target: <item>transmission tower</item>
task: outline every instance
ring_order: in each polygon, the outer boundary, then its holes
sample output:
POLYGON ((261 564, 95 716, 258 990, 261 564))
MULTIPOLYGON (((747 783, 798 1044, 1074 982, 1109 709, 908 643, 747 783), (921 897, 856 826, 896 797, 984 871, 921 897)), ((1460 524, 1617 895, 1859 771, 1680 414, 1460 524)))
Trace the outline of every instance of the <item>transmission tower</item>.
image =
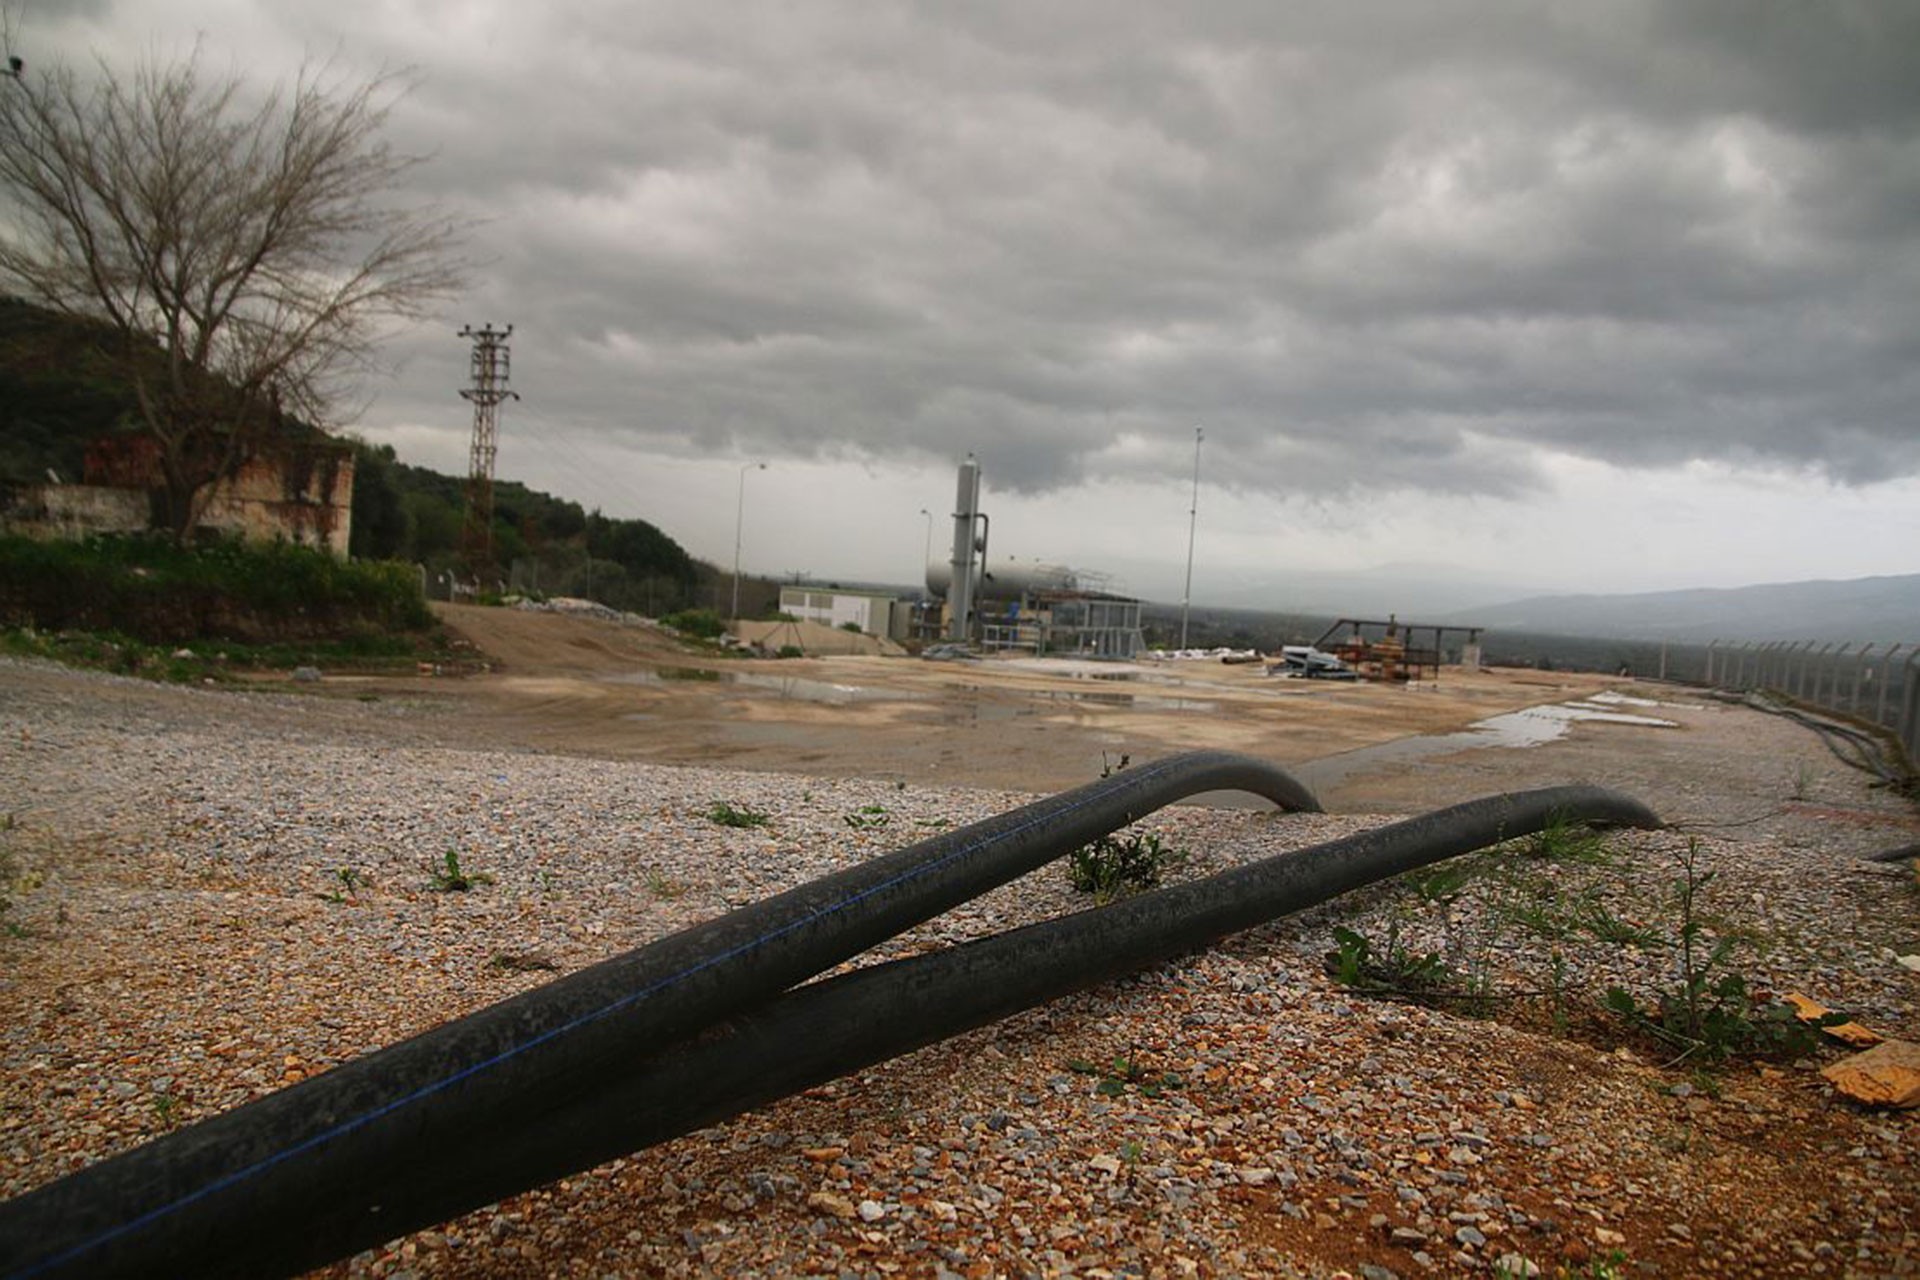
POLYGON ((510 357, 507 341, 513 326, 497 332, 490 324, 477 331, 465 326, 458 335, 472 340, 470 371, 472 385, 459 393, 475 406, 462 549, 469 570, 477 579, 490 575, 494 569, 492 540, 494 471, 496 451, 497 406, 506 399, 519 399, 518 394, 505 388, 509 379, 510 357))

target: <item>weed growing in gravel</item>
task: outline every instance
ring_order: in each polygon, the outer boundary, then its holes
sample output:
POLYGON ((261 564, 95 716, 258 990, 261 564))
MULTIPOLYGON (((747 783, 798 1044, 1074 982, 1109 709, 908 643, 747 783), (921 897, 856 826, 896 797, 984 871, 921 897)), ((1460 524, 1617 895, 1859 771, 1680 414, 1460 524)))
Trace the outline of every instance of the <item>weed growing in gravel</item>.
MULTIPOLYGON (((20 940, 32 936, 28 927, 16 921, 3 919, 15 904, 15 896, 32 892, 41 885, 42 879, 38 873, 22 870, 7 842, 0 839, 0 934, 20 940)), ((0 837, 10 837, 17 827, 16 816, 10 812, 0 817, 0 837)), ((61 922, 64 923, 64 907, 61 907, 61 922)))
POLYGON ((1183 1087, 1184 1079, 1177 1072, 1153 1070, 1142 1065, 1136 1051, 1130 1048, 1126 1055, 1115 1055, 1109 1070, 1083 1059, 1071 1059, 1067 1064, 1069 1070, 1079 1074, 1097 1077, 1095 1093, 1104 1097, 1116 1097, 1126 1094, 1130 1089, 1148 1098, 1158 1098, 1166 1091, 1183 1087))
POLYGON ((168 1092, 157 1092, 152 1096, 151 1103, 154 1119, 158 1126, 164 1129, 171 1129, 175 1125, 180 1103, 178 1098, 168 1092))
POLYGON ((1582 1265, 1563 1265, 1555 1274, 1555 1280, 1621 1280, 1627 1273, 1629 1259, 1624 1250, 1615 1249, 1600 1257, 1592 1258, 1582 1265))
POLYGON ((1599 941, 1616 945, 1646 948, 1666 945, 1656 930, 1615 915, 1596 891, 1582 897, 1573 910, 1571 919, 1573 924, 1599 941))
POLYGON ((1528 884, 1521 887, 1523 891, 1505 896, 1498 905, 1499 915, 1509 923, 1517 925, 1542 939, 1557 940, 1565 938, 1573 931, 1574 925, 1562 908, 1557 890, 1550 884, 1528 884))
POLYGON ((1339 949, 1327 957, 1327 970, 1337 983, 1364 992, 1418 999, 1430 998, 1452 987, 1456 977, 1438 952, 1415 954, 1401 943, 1398 921, 1390 923, 1385 947, 1376 951, 1371 939, 1350 928, 1336 925, 1332 931, 1339 949))
POLYGON ((1603 837, 1585 823, 1571 819, 1562 813, 1554 813, 1541 830, 1526 840, 1518 842, 1517 852, 1522 857, 1562 863, 1605 863, 1612 857, 1603 837))
POLYGON ((1477 872, 1477 868, 1461 860, 1453 859, 1415 874, 1412 887, 1424 902, 1443 904, 1455 900, 1477 872))
POLYGON ((709 820, 719 825, 735 828, 754 828, 766 825, 770 820, 768 814, 745 807, 736 807, 727 801, 718 801, 711 806, 706 815, 709 820))
POLYGON ((429 868, 434 890, 441 892, 465 892, 476 886, 492 883, 492 877, 484 873, 462 871, 457 852, 453 849, 447 849, 443 868, 429 868))
POLYGON ((1812 764, 1806 761, 1800 761, 1789 786, 1789 798, 1797 802, 1803 802, 1809 799, 1818 774, 1812 764))
POLYGON ((1701 867, 1699 841, 1690 839, 1680 858, 1681 874, 1671 888, 1678 923, 1677 938, 1668 944, 1676 950, 1676 968, 1672 984, 1655 992, 1652 1005, 1642 1005, 1631 993, 1617 986, 1607 988, 1603 1006, 1633 1027, 1678 1050, 1675 1063, 1690 1060, 1718 1063, 1734 1057, 1784 1058, 1807 1055, 1818 1046, 1817 1027, 1844 1021, 1844 1014, 1830 1014, 1812 1024, 1800 1022, 1791 1006, 1762 998, 1749 990, 1746 978, 1728 965, 1741 940, 1737 935, 1722 936, 1710 943, 1699 909, 1700 894, 1718 875, 1701 867))
POLYGON ((1073 887, 1080 892, 1093 894, 1097 903, 1104 905, 1125 896, 1157 887, 1165 876, 1184 866, 1188 856, 1186 851, 1167 845, 1154 833, 1143 832, 1127 835, 1109 834, 1073 851, 1068 857, 1068 873, 1073 887))
POLYGON ((351 867, 341 867, 334 870, 335 887, 319 895, 323 900, 336 904, 343 904, 357 899, 357 890, 366 883, 365 879, 358 871, 351 867))
POLYGON ((684 896, 687 891, 687 886, 671 879, 658 870, 649 868, 645 873, 645 881, 648 891, 654 898, 662 900, 674 900, 684 896))
POLYGON ((845 824, 853 830, 876 829, 887 826, 892 817, 883 804, 869 804, 843 816, 845 824))

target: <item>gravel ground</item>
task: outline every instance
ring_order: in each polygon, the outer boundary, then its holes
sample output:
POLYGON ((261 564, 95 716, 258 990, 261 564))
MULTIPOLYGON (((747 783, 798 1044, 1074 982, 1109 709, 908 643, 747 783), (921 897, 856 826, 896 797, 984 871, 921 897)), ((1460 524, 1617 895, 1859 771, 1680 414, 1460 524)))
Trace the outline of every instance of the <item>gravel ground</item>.
MULTIPOLYGON (((1787 835, 1733 827, 1610 835, 1599 856, 1477 855, 1460 875, 1387 884, 445 1224, 342 1263, 332 1274, 485 1276, 732 1275, 1420 1275, 1544 1269, 1618 1257, 1628 1274, 1920 1275, 1920 1113, 1869 1113, 1837 1098, 1816 1072, 1838 1049, 1775 1065, 1697 1074, 1595 1011, 1594 996, 1616 983, 1647 997, 1673 984, 1674 888, 1695 848, 1708 937, 1740 940, 1730 964, 1759 989, 1800 989, 1889 1035, 1920 1040, 1920 977, 1895 960, 1920 950, 1920 897, 1906 868, 1867 865, 1818 847, 1802 804, 1787 835), (1443 959, 1483 983, 1484 1007, 1362 998, 1326 976, 1335 925, 1443 959), (1601 917, 1645 931, 1637 941, 1604 942, 1575 922, 1601 917)), ((171 690, 0 662, 0 806, 7 908, 0 937, 0 1195, 11 1193, 713 914, 1028 798, 1010 793, 658 766, 437 744, 405 703, 327 704, 281 694, 171 690), (448 852, 488 881, 462 893, 434 889, 448 852), (765 826, 735 830, 704 816, 717 801, 765 812, 765 826)), ((1185 877, 1363 829, 1383 818, 1177 808, 1145 824, 1191 854, 1185 877)), ((995 931, 1085 905, 1052 867, 893 941, 882 956, 995 931)), ((1777 732, 1759 716, 1716 709, 1713 720, 1733 736, 1777 732)))

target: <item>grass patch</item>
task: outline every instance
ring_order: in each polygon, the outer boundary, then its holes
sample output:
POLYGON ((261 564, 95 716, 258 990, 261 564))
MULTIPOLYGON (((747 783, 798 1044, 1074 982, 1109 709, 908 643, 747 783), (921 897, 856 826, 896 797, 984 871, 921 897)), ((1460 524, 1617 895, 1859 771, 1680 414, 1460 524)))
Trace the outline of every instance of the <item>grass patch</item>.
POLYGON ((726 801, 718 801, 711 806, 705 815, 710 822, 727 827, 746 829, 766 826, 770 820, 769 814, 746 807, 737 807, 726 801))
MULTIPOLYGON (((119 631, 45 631, 24 627, 0 631, 0 652, 12 657, 42 659, 71 667, 104 671, 175 684, 232 683, 246 673, 283 671, 302 666, 370 674, 413 672, 417 663, 428 661, 445 667, 462 661, 440 629, 416 633, 364 635, 299 643, 249 644, 220 640, 194 642, 191 646, 147 643, 119 631)), ((361 700, 376 700, 378 695, 361 695, 361 700)))
POLYGON ((843 821, 852 830, 865 830, 883 828, 889 824, 891 817, 884 805, 876 804, 867 804, 843 816, 843 821))

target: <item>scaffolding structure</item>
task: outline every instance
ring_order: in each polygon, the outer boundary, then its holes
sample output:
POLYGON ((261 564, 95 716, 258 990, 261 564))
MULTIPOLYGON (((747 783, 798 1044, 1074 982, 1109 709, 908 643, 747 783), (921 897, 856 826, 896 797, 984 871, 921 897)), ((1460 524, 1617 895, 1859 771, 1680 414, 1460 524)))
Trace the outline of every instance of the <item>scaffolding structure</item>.
POLYGON ((982 614, 982 647, 990 651, 1019 651, 1039 655, 1117 660, 1133 659, 1146 647, 1140 623, 1141 603, 1136 599, 1103 593, 1074 590, 1027 591, 997 615, 982 614))

